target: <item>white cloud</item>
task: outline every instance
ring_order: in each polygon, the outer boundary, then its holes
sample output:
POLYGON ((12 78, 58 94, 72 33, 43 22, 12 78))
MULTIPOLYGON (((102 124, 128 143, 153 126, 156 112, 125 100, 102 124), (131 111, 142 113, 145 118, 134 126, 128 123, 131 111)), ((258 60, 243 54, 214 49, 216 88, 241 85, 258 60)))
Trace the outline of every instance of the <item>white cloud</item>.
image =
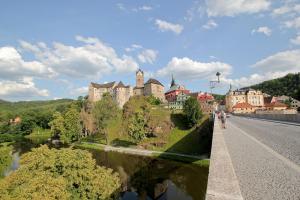
POLYGON ((136 50, 139 49, 144 48, 140 45, 136 44, 133 44, 129 47, 125 48, 126 53, 127 52, 131 52, 136 50))
POLYGON ((121 3, 117 3, 116 6, 117 6, 119 10, 126 10, 125 6, 121 3))
POLYGON ((300 45, 300 35, 299 35, 294 38, 290 40, 291 43, 295 45, 300 45))
POLYGON ((261 60, 254 64, 252 67, 258 70, 271 72, 272 71, 284 71, 295 72, 300 71, 300 48, 296 50, 282 51, 261 60))
POLYGON ((138 60, 139 58, 140 62, 144 63, 148 63, 153 64, 153 63, 156 59, 158 54, 158 52, 152 49, 147 49, 143 50, 138 56, 138 60))
POLYGON ((73 95, 78 96, 87 95, 88 91, 88 87, 78 87, 80 88, 71 89, 70 94, 73 95))
POLYGON ((155 23, 162 32, 169 31, 171 31, 178 35, 179 34, 183 31, 183 26, 179 24, 175 24, 165 21, 158 19, 156 19, 155 23))
POLYGON ((227 1, 221 0, 206 0, 207 9, 206 9, 208 16, 233 16, 244 13, 252 14, 267 10, 269 9, 270 5, 271 4, 269 0, 225 0, 227 1))
POLYGON ((272 32, 272 30, 268 27, 264 26, 262 27, 258 27, 257 29, 253 29, 251 33, 253 34, 256 33, 262 33, 267 36, 271 36, 272 32))
POLYGON ((86 38, 81 36, 76 36, 76 40, 77 40, 83 43, 81 46, 69 46, 61 43, 55 42, 52 48, 45 46, 42 49, 41 45, 33 45, 29 43, 25 45, 21 43, 22 48, 32 52, 40 62, 52 69, 59 74, 69 76, 73 78, 90 78, 103 76, 114 72, 119 73, 133 72, 139 67, 132 57, 126 55, 118 56, 114 49, 108 45, 104 43, 97 38, 90 37, 86 38))
POLYGON ((228 84, 232 84, 234 86, 239 88, 244 87, 245 87, 259 83, 263 82, 264 81, 281 77, 285 76, 285 75, 290 72, 283 71, 285 72, 278 71, 280 72, 269 72, 262 74, 258 74, 256 73, 251 75, 247 77, 243 77, 235 79, 231 79, 224 77, 221 78, 221 82, 228 84))
POLYGON ((295 73, 300 72, 300 59, 299 61, 300 53, 300 49, 296 50, 295 50, 279 52, 275 54, 261 60, 256 63, 252 66, 255 70, 257 72, 247 77, 243 77, 235 79, 231 79, 224 77, 222 77, 222 81, 229 84, 230 83, 237 87, 243 87, 248 86, 262 82, 268 80, 281 77, 284 76, 289 73, 295 73))
POLYGON ((1 87, 0 94, 0 98, 3 99, 15 100, 24 99, 30 99, 34 97, 46 97, 50 96, 48 90, 44 89, 40 89, 36 87, 32 79, 33 78, 24 78, 23 80, 19 81, 11 81, 7 80, 3 81, 0 81, 0 89, 1 87))
POLYGON ((139 6, 138 10, 147 11, 149 11, 153 9, 152 7, 147 5, 144 5, 140 7, 139 6))
POLYGON ((166 77, 171 75, 169 74, 174 74, 178 79, 185 80, 191 80, 204 79, 202 78, 208 79, 212 77, 215 77, 216 72, 221 72, 222 76, 226 76, 230 74, 232 68, 230 64, 219 62, 211 62, 205 63, 197 61, 195 61, 191 59, 186 57, 182 58, 173 57, 169 62, 166 67, 163 68, 157 71, 157 76, 166 77))
POLYGON ((207 29, 213 29, 217 27, 218 27, 218 25, 214 20, 210 19, 211 20, 208 20, 206 24, 202 26, 202 28, 207 29))
POLYGON ((272 16, 277 17, 288 14, 290 16, 294 16, 295 14, 300 12, 300 4, 289 4, 289 2, 286 3, 286 4, 273 10, 272 12, 272 16))
MULTIPOLYGON (((24 61, 24 60, 18 51, 13 47, 0 47, 0 79, 13 80, 17 80, 21 79, 26 76, 27 77, 49 77, 54 75, 55 74, 53 70, 42 63, 37 61, 24 61)), ((33 52, 36 49, 32 49, 33 52)), ((26 48, 30 48, 32 47, 28 47, 26 48)))
POLYGON ((299 29, 300 27, 300 17, 296 17, 298 18, 295 18, 291 20, 287 21, 284 23, 287 28, 292 28, 299 29))

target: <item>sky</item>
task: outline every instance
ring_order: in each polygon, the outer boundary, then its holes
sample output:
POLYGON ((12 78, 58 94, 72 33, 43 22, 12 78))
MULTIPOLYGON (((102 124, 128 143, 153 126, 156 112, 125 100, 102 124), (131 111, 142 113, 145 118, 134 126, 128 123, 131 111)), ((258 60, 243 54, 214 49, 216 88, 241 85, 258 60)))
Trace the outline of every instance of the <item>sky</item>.
POLYGON ((155 78, 164 84, 165 90, 169 89, 172 74, 177 82, 194 92, 199 91, 206 91, 210 93, 209 82, 217 79, 216 72, 221 72, 220 83, 213 89, 214 93, 224 94, 229 88, 229 83, 235 88, 244 87, 267 80, 283 76, 288 73, 300 72, 300 0, 224 0, 176 1, 172 0, 154 1, 131 0, 126 1, 70 0, 53 0, 49 1, 31 0, 22 1, 12 0, 0 0, 0 99, 13 101, 26 100, 40 100, 66 98, 75 98, 81 95, 87 95, 88 86, 90 82, 104 83, 117 80, 135 87, 135 71, 140 67, 145 73, 145 79, 155 78))

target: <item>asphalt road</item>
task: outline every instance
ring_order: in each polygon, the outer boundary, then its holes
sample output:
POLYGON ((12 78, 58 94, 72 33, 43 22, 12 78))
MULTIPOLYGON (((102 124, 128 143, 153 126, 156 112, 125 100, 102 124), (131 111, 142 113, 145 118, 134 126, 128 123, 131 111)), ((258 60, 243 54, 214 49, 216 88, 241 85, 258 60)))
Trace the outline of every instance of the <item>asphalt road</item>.
POLYGON ((227 120, 227 127, 224 131, 224 136, 228 150, 229 151, 235 172, 239 181, 241 191, 245 200, 300 200, 300 126, 291 125, 267 121, 233 116, 227 120))

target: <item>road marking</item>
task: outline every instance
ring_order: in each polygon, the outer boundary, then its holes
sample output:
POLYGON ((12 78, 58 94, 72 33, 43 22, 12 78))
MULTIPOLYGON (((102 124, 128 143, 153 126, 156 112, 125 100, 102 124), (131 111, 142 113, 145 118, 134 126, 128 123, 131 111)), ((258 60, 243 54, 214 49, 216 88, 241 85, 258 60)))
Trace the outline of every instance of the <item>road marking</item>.
POLYGON ((288 166, 292 168, 298 172, 299 174, 300 172, 300 166, 296 164, 290 160, 278 153, 269 147, 258 140, 254 137, 250 135, 246 132, 238 127, 234 125, 230 122, 229 124, 237 129, 243 134, 249 138, 251 139, 262 147, 274 156, 279 159, 288 166))

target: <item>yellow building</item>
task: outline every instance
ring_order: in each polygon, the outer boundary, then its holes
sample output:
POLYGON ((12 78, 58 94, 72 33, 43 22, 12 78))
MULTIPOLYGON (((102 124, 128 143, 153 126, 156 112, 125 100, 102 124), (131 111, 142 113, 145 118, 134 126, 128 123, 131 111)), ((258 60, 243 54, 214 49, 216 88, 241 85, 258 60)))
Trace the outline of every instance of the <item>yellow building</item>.
POLYGON ((264 105, 264 97, 262 92, 258 90, 254 90, 250 88, 251 89, 246 89, 234 90, 234 91, 230 89, 228 93, 226 95, 226 110, 230 112, 232 112, 235 105, 239 103, 247 103, 249 104, 255 108, 262 108, 264 105))

